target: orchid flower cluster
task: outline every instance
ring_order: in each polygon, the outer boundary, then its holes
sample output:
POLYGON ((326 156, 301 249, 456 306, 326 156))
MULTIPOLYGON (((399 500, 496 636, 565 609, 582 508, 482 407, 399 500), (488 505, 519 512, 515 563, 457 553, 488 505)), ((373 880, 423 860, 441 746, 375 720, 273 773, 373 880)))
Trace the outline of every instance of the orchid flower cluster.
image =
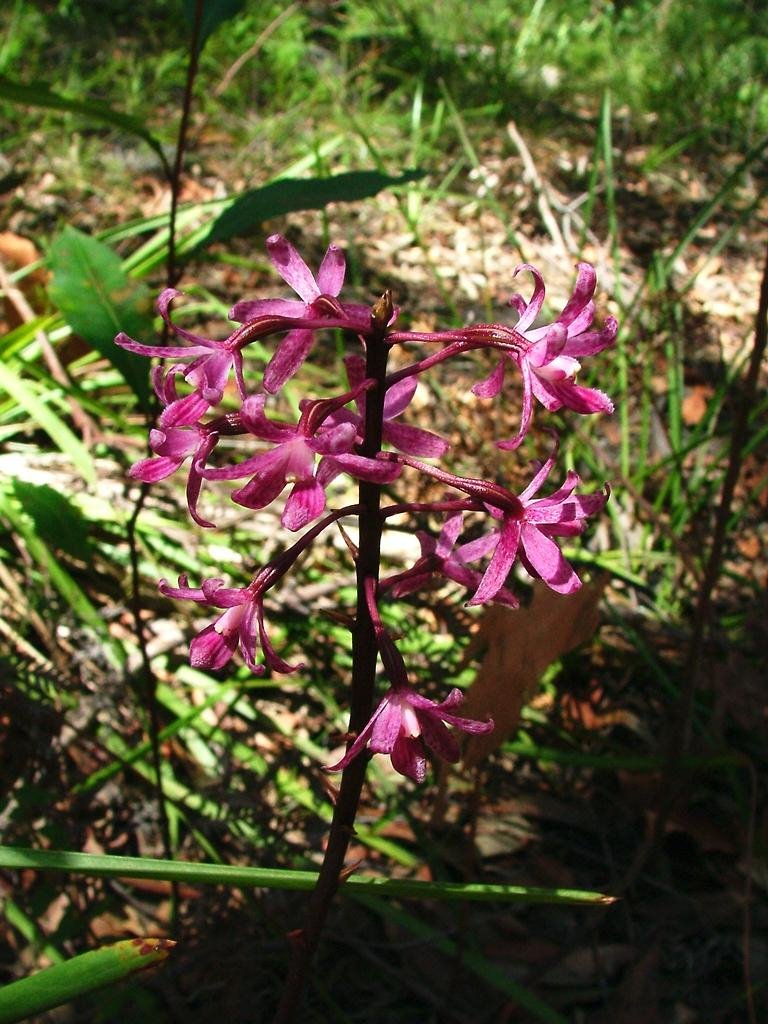
POLYGON ((400 420, 414 398, 420 376, 441 363, 471 351, 492 349, 498 361, 490 375, 470 388, 481 400, 498 397, 512 372, 519 380, 522 394, 520 423, 513 437, 497 439, 499 450, 517 450, 530 432, 536 402, 549 412, 564 408, 583 415, 613 411, 611 400, 601 392, 575 383, 581 360, 612 345, 618 328, 613 317, 594 328, 596 275, 591 265, 580 263, 572 296, 553 323, 536 326, 546 296, 542 274, 528 263, 515 270, 534 278, 531 298, 516 294, 509 300, 517 323, 474 324, 459 329, 424 333, 400 330, 389 292, 371 308, 340 299, 346 268, 342 250, 330 245, 315 277, 290 241, 277 234, 266 240, 271 262, 298 297, 239 301, 229 315, 238 325, 223 341, 200 337, 173 322, 170 306, 180 293, 167 288, 158 299, 158 312, 180 344, 151 346, 118 334, 115 342, 128 351, 165 360, 152 371, 153 387, 163 409, 149 439, 152 455, 134 464, 130 476, 150 484, 186 468, 186 495, 191 518, 201 527, 215 527, 199 509, 205 481, 237 481, 231 500, 251 510, 267 508, 287 489, 280 522, 299 538, 256 572, 248 586, 233 589, 221 579, 206 579, 196 588, 182 575, 175 586, 160 580, 162 594, 219 609, 219 614, 190 643, 190 661, 196 668, 221 670, 238 651, 252 672, 292 672, 301 666, 287 663, 274 648, 265 625, 264 598, 325 529, 349 516, 363 514, 362 503, 326 512, 330 484, 343 473, 368 486, 381 529, 389 517, 408 512, 442 517, 438 536, 418 533, 422 552, 413 565, 388 577, 369 576, 358 582, 389 688, 367 723, 349 741, 345 755, 327 770, 344 770, 365 748, 388 755, 396 771, 419 782, 426 777, 426 747, 450 763, 459 760, 459 746, 448 725, 467 733, 489 732, 494 724, 458 716, 463 694, 455 688, 439 703, 419 694, 410 683, 402 656, 381 618, 379 607, 384 598, 399 599, 444 577, 466 590, 470 606, 498 602, 513 608, 519 604, 509 580, 516 564, 560 594, 572 593, 582 584, 558 546, 558 538, 578 535, 607 502, 608 489, 581 494, 579 476, 570 470, 558 488, 543 494, 557 461, 557 435, 548 458, 534 467, 529 484, 518 494, 491 480, 458 476, 439 466, 450 446, 436 433, 400 420), (303 398, 295 424, 276 417, 273 411, 284 385, 298 373, 323 330, 343 330, 346 341, 346 390, 330 398, 303 398), (383 486, 392 484, 404 470, 428 476, 446 489, 439 501, 379 503, 383 486), (279 339, 258 384, 251 384, 243 363, 249 344, 267 338, 279 339), (245 436, 252 452, 240 461, 229 463, 217 448, 222 438, 245 436), (417 345, 415 359, 387 374, 386 355, 396 344, 408 352, 417 345), (376 345, 384 357, 371 358, 376 345))

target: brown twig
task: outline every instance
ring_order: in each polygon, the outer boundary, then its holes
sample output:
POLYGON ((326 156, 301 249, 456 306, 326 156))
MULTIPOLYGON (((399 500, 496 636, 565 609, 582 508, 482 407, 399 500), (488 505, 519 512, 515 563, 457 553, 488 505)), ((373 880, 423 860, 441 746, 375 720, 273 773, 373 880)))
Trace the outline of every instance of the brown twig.
POLYGON ((250 60, 260 51, 264 44, 277 28, 299 8, 299 2, 293 2, 280 12, 265 28, 257 37, 253 44, 233 62, 213 91, 213 96, 217 98, 226 90, 235 76, 244 64, 250 60))

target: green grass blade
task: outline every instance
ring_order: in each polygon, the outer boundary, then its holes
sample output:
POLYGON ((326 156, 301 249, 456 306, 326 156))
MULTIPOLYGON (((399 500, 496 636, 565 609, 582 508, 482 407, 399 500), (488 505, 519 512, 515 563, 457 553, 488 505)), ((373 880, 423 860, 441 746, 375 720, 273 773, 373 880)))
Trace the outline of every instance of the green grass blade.
POLYGON ((163 961, 175 944, 172 940, 157 938, 136 938, 123 941, 82 954, 0 988, 0 1024, 12 1024, 121 980, 129 975, 163 961))
MULTIPOLYGON (((314 887, 318 874, 311 871, 232 866, 219 864, 170 861, 152 858, 86 854, 70 851, 47 851, 0 846, 0 867, 12 869, 32 869, 112 877, 158 879, 195 884, 211 884, 253 888, 275 888, 296 891, 309 891, 314 887)), ((344 882, 341 892, 373 892, 393 898, 535 903, 603 905, 613 902, 614 898, 601 893, 577 890, 486 884, 472 884, 436 882, 353 875, 344 882)))
POLYGON ((41 931, 35 920, 31 918, 10 898, 4 897, 2 904, 2 913, 7 923, 23 936, 33 949, 35 954, 44 956, 53 964, 65 962, 66 958, 59 950, 41 931))
POLYGON ((87 449, 66 424, 49 406, 37 392, 31 382, 23 379, 9 366, 0 361, 0 389, 6 392, 49 436, 59 450, 70 457, 74 466, 88 483, 95 484, 96 476, 92 458, 87 449))

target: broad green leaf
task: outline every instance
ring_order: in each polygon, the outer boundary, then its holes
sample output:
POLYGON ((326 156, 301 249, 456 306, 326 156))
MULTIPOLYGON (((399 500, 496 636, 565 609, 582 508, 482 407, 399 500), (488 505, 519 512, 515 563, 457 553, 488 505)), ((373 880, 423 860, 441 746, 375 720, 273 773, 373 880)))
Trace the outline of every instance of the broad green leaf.
MULTIPOLYGON (((318 876, 312 871, 246 867, 207 863, 171 861, 154 858, 88 854, 71 851, 52 851, 0 846, 0 867, 15 869, 27 868, 100 876, 167 880, 196 884, 209 884, 305 891, 313 889, 318 876)), ((367 892, 395 898, 537 903, 604 905, 613 903, 615 898, 596 892, 507 885, 448 882, 425 882, 417 880, 366 876, 352 874, 344 882, 340 892, 367 892)))
POLYGON ((0 97, 16 104, 80 114, 86 117, 103 122, 142 138, 158 155, 166 167, 167 163, 161 144, 139 119, 113 109, 107 104, 99 100, 65 97, 51 90, 47 85, 40 83, 29 85, 13 81, 4 75, 0 75, 0 97))
POLYGON ((82 954, 0 988, 0 1024, 11 1024, 65 1003, 120 980, 166 959, 176 942, 165 938, 144 937, 126 940, 82 954))
POLYGON ((0 390, 4 390, 49 436, 59 449, 70 457, 73 464, 89 483, 95 482, 95 473, 91 456, 83 444, 37 392, 35 384, 22 378, 9 366, 0 361, 0 390))
POLYGON ((148 385, 149 363, 145 358, 125 351, 114 344, 114 336, 121 330, 135 339, 147 338, 153 331, 153 318, 148 288, 128 276, 122 267, 120 257, 107 245, 67 225, 51 245, 48 262, 53 274, 53 280, 49 287, 50 296, 74 332, 86 341, 118 370, 135 393, 144 409, 148 404, 149 389, 148 385))
POLYGON ((403 185, 423 177, 423 172, 410 169, 396 178, 375 170, 348 172, 325 178, 303 179, 284 178, 260 188, 249 190, 238 197, 205 231, 197 241, 198 246, 206 246, 212 243, 253 233, 265 220, 299 210, 320 209, 332 202, 348 202, 369 198, 386 188, 403 185))
MULTIPOLYGON (((202 50, 208 39, 221 24, 230 19, 240 12, 245 5, 245 0, 206 0, 202 5, 202 12, 197 49, 198 53, 202 50)), ((185 0, 185 15, 190 27, 194 24, 196 5, 196 0, 185 0)))

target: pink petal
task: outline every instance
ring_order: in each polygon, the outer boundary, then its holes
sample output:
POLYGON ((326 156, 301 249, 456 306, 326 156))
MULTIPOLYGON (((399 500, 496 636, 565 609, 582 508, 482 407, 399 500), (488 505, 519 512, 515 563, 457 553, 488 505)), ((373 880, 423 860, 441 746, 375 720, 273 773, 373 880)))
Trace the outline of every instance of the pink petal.
POLYGON ((593 321, 596 307, 594 301, 589 300, 575 318, 567 325, 568 337, 575 337, 581 334, 587 330, 593 321))
POLYGON ((562 408, 563 402, 560 394, 559 385, 554 382, 549 381, 534 372, 530 373, 531 387, 531 392, 541 405, 549 411, 556 411, 562 408))
POLYGON ((412 400, 418 385, 417 377, 414 375, 397 382, 388 388, 384 401, 384 409, 383 416, 386 421, 396 417, 402 413, 412 400))
POLYGON ((250 395, 243 403, 241 410, 241 418, 244 426, 258 438, 277 444, 286 443, 300 436, 292 425, 273 422, 264 415, 265 395, 250 395))
POLYGON ((239 323, 244 323, 262 316, 280 316, 296 318, 304 316, 306 312, 306 303, 295 299, 278 299, 243 300, 235 304, 229 312, 229 319, 239 323))
POLYGON ((358 423, 342 422, 335 426, 323 428, 312 438, 307 442, 314 452, 324 455, 336 455, 350 452, 354 445, 357 434, 358 423))
POLYGON ((307 357, 315 337, 311 330, 296 329, 287 333, 272 356, 265 370, 263 381, 263 385, 266 391, 272 394, 276 393, 299 369, 307 357))
POLYGON ((358 735, 341 760, 332 766, 325 766, 324 770, 329 772, 341 770, 347 766, 362 750, 366 745, 378 718, 388 704, 388 699, 386 696, 380 703, 363 729, 358 735))
POLYGON ((403 708, 396 695, 392 695, 385 703, 372 728, 370 743, 371 750, 377 753, 391 753, 402 730, 402 718, 403 708))
POLYGON ((176 335, 185 339, 195 346, 201 346, 209 350, 218 347, 220 343, 201 337, 178 326, 170 318, 170 305, 174 298, 184 293, 172 288, 167 288, 159 295, 156 305, 157 310, 166 324, 176 335))
POLYGON ((179 428, 171 428, 166 431, 153 428, 150 432, 149 440, 152 451, 157 455, 168 456, 182 459, 193 452, 199 443, 199 437, 196 431, 179 428))
POLYGON ((544 336, 533 344, 525 357, 533 367, 537 368, 547 364, 561 354, 565 346, 567 338, 567 330, 564 325, 557 323, 551 325, 544 336))
POLYGON ((442 759, 451 763, 456 763, 459 759, 460 753, 458 743, 440 719, 435 716, 423 712, 418 715, 422 731, 422 737, 427 746, 431 749, 442 759))
POLYGON ((533 525, 525 523, 522 528, 521 542, 526 558, 537 574, 551 589, 559 593, 570 594, 581 587, 581 582, 570 565, 565 559, 557 543, 547 537, 533 525))
POLYGON ((480 537, 466 543, 458 547, 455 553, 456 559, 461 562, 472 562, 486 555, 495 548, 498 542, 499 530, 493 530, 488 533, 480 537))
POLYGON ((318 477, 325 484, 337 474, 339 470, 346 472, 358 479, 381 484, 390 483, 400 475, 401 467, 395 464, 383 462, 350 453, 327 457, 323 459, 323 465, 329 464, 322 476, 318 470, 318 477), (326 476, 330 471, 331 477, 326 476))
POLYGON ((414 426, 384 422, 383 428, 383 439, 400 451, 413 456, 429 458, 440 458, 450 446, 448 442, 432 432, 414 426))
POLYGON ((558 318, 559 322, 566 325, 573 323, 591 300, 595 290, 597 277, 595 270, 589 263, 578 263, 577 278, 571 297, 558 318))
POLYGON ((569 337, 564 351, 569 355, 577 358, 597 353, 612 345, 615 340, 618 329, 618 322, 614 317, 608 316, 602 330, 596 331, 579 333, 569 337))
POLYGON ((249 594, 245 588, 232 588, 226 587, 223 580, 218 578, 211 578, 202 581, 201 588, 207 603, 213 606, 226 609, 247 604, 250 600, 249 594))
POLYGON ((158 420, 161 428, 165 429, 173 427, 190 426, 198 422, 201 416, 205 415, 210 407, 210 403, 196 392, 194 392, 173 402, 164 409, 158 420))
POLYGON ((533 405, 532 396, 537 378, 532 372, 527 360, 523 359, 520 364, 522 383, 521 422, 517 433, 513 438, 497 442, 497 447, 503 450, 516 450, 526 437, 531 422, 533 405))
POLYGON ((178 577, 178 587, 171 586, 165 579, 161 579, 158 583, 158 589, 162 595, 176 599, 191 600, 200 603, 208 603, 204 593, 201 588, 190 588, 188 585, 188 578, 184 573, 178 577))
POLYGON ((260 644, 267 663, 272 670, 285 674, 289 674, 303 667, 303 663, 299 663, 295 665, 291 665, 279 657, 273 647, 270 640, 265 627, 264 620, 263 606, 259 603, 255 605, 258 627, 260 644))
POLYGON ((463 513, 459 512, 447 517, 438 537, 435 549, 435 553, 441 558, 446 558, 453 549, 463 527, 463 513))
POLYGON ((545 288, 543 278, 537 268, 530 264, 521 264, 514 270, 514 276, 525 270, 530 271, 534 278, 534 292, 524 311, 515 326, 516 331, 523 333, 533 325, 541 310, 545 295, 545 288))
POLYGON ((546 461, 540 465, 535 475, 526 488, 519 494, 519 499, 524 505, 528 503, 533 496, 543 485, 548 478, 554 466, 559 448, 559 438, 554 434, 555 439, 552 451, 546 461))
POLYGON ((320 295, 320 291, 313 275, 307 265, 293 245, 281 235, 275 234, 267 239, 266 245, 272 262, 285 282, 290 285, 304 301, 308 304, 320 295))
POLYGON ((517 520, 506 520, 502 526, 495 551, 475 593, 468 604, 473 605, 481 604, 491 600, 504 585, 515 560, 520 539, 521 525, 517 520))
POLYGON ((128 474, 131 478, 140 480, 146 483, 154 483, 166 478, 176 471, 182 464, 184 457, 178 458, 164 456, 142 459, 131 466, 128 474))
POLYGON ((346 264, 344 253, 338 246, 331 244, 325 254, 318 271, 317 284, 321 293, 334 297, 338 296, 344 283, 346 264))
POLYGON ((506 358, 502 358, 489 376, 474 385, 471 389, 472 393, 481 398, 492 398, 500 393, 503 383, 506 358))
POLYGON ((390 754, 391 762, 396 771, 418 783, 424 782, 427 764, 420 742, 417 738, 399 737, 390 754))
POLYGON ((195 387, 202 397, 210 404, 214 404, 220 401, 224 391, 232 364, 232 354, 224 349, 209 354, 192 364, 185 375, 186 380, 195 387))
MULTIPOLYGON (((371 307, 362 304, 345 302, 341 304, 345 317, 351 321, 351 329, 357 329, 363 331, 371 328, 371 307)), ((395 307, 391 318, 387 326, 391 326, 397 318, 399 311, 399 307, 395 307)))
POLYGON ((294 532, 301 529, 322 514, 325 507, 325 489, 314 479, 306 481, 300 481, 295 484, 287 501, 281 519, 282 524, 288 529, 294 532))
POLYGON ((232 500, 248 508, 257 509, 263 508, 271 504, 283 490, 286 484, 284 466, 277 460, 270 460, 265 456, 264 468, 254 475, 249 482, 232 492, 232 500))
POLYGON ((545 382, 545 389, 556 396, 560 404, 571 410, 582 414, 605 413, 611 413, 615 410, 613 403, 609 397, 599 390, 580 386, 569 382, 545 382))
POLYGON ((197 345, 193 346, 148 346, 135 341, 128 336, 124 332, 120 332, 114 339, 114 343, 125 350, 148 357, 175 358, 191 358, 205 354, 210 351, 210 346, 197 345))
POLYGON ((230 661, 238 643, 238 635, 236 631, 224 634, 217 632, 214 624, 210 624, 197 635, 190 644, 190 663, 192 667, 214 670, 221 669, 230 661))

